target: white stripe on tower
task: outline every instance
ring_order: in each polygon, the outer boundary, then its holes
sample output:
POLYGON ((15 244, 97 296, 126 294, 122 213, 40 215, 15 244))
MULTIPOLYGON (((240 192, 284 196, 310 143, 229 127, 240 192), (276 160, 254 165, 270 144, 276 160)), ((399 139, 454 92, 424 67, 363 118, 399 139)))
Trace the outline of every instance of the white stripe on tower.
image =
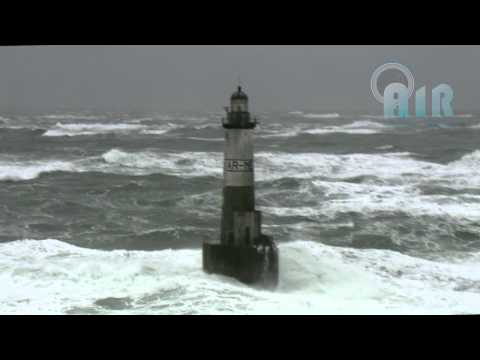
POLYGON ((254 181, 253 147, 253 131, 249 129, 226 129, 226 136, 224 160, 224 187, 235 187, 254 186, 254 181))

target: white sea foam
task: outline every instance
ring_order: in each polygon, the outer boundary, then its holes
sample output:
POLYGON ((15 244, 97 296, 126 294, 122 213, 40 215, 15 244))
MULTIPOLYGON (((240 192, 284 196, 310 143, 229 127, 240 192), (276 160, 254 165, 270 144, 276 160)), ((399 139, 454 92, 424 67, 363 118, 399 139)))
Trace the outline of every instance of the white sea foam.
POLYGON ((98 120, 105 119, 105 116, 101 115, 92 115, 72 114, 50 114, 52 115, 47 115, 41 116, 41 118, 55 120, 98 120))
POLYGON ((170 130, 168 129, 156 129, 154 130, 142 130, 141 132, 142 134, 151 135, 162 135, 168 132, 170 130))
POLYGON ((141 134, 150 135, 163 135, 173 130, 182 128, 185 126, 178 124, 170 123, 166 123, 168 124, 152 126, 147 128, 145 128, 140 132, 141 134))
POLYGON ((337 133, 360 134, 373 134, 381 132, 384 130, 388 129, 388 127, 382 124, 370 121, 363 121, 356 121, 350 124, 345 125, 341 126, 330 126, 313 129, 307 130, 304 132, 311 134, 322 134, 337 133))
POLYGON ((385 146, 380 146, 375 148, 375 149, 380 150, 390 150, 394 148, 394 146, 392 145, 383 145, 385 146))
MULTIPOLYGON (((269 206, 262 208, 265 212, 281 216, 307 216, 313 219, 326 216, 334 217, 337 213, 356 212, 367 214, 386 212, 405 212, 412 216, 421 216, 425 215, 448 218, 452 221, 462 224, 480 221, 480 196, 473 194, 427 195, 422 192, 421 188, 436 185, 453 189, 477 189, 480 185, 480 151, 465 155, 462 159, 445 165, 421 161, 412 158, 408 153, 366 154, 337 155, 321 154, 260 153, 257 157, 257 178, 265 180, 286 177, 310 180, 305 182, 298 194, 307 203, 317 202, 316 205, 287 207, 269 206), (319 190, 323 193, 322 201, 317 201, 319 190), (349 179, 365 177, 360 183, 349 179)), ((273 189, 266 193, 278 191, 273 189)))
POLYGON ((201 250, 167 250, 147 252, 135 251, 104 251, 83 249, 54 240, 22 240, 0 245, 0 314, 53 314, 76 313, 133 314, 447 314, 478 313, 480 309, 480 261, 474 253, 469 260, 461 263, 428 261, 384 250, 362 250, 334 247, 303 241, 280 244, 280 284, 276 291, 256 290, 227 277, 205 274, 201 269, 201 250), (94 302, 109 298, 125 298, 123 309, 111 309, 94 302))
MULTIPOLYGON (((308 206, 299 206, 283 207, 276 205, 263 207, 264 212, 280 216, 307 216, 312 219, 348 212, 360 212, 365 214, 403 212, 413 216, 430 216, 443 217, 459 224, 469 224, 480 221, 480 196, 475 194, 442 195, 438 194, 423 194, 422 187, 436 185, 453 189, 477 189, 480 185, 480 151, 475 151, 450 164, 439 164, 413 159, 409 153, 361 154, 338 155, 313 153, 301 153, 261 152, 256 155, 256 180, 261 181, 269 181, 290 177, 304 180, 296 196, 304 199, 308 206), (360 182, 349 180, 365 176, 360 182), (319 191, 323 194, 320 202, 319 191)), ((116 148, 105 153, 100 157, 68 162, 48 159, 35 162, 7 159, 0 162, 0 181, 21 181, 33 179, 44 173, 56 171, 80 172, 89 171, 135 175, 163 174, 189 178, 201 176, 214 176, 220 179, 222 175, 222 153, 202 152, 160 153, 156 151, 128 152, 116 148)), ((263 196, 278 191, 273 188, 262 192, 263 196)))
MULTIPOLYGON (((431 216, 440 217, 456 223, 464 223, 480 221, 480 196, 476 195, 462 196, 423 195, 413 186, 384 186, 335 182, 314 181, 313 186, 323 189, 327 197, 316 206, 302 206, 290 207, 266 206, 261 208, 267 213, 279 216, 306 216, 310 219, 314 219, 327 216, 333 218, 339 213, 354 212, 364 214, 394 213, 401 212, 414 216, 431 216), (464 201, 468 197, 469 202, 464 201)), ((311 195, 308 199, 312 201, 315 195, 311 195)))
POLYGON ((144 118, 138 118, 130 119, 129 118, 128 123, 130 123, 136 124, 141 123, 146 121, 150 121, 155 120, 151 117, 142 117, 144 118))
MULTIPOLYGON (((355 154, 341 155, 314 153, 259 152, 255 155, 256 167, 256 179, 260 181, 269 181, 287 177, 317 181, 320 176, 335 179, 337 183, 352 187, 352 192, 356 185, 343 179, 365 176, 376 179, 374 183, 369 182, 365 184, 382 186, 385 191, 387 186, 414 186, 438 184, 454 189, 476 188, 480 187, 480 150, 466 155, 459 160, 446 165, 412 159, 412 154, 406 152, 375 154, 355 154)), ((137 152, 127 152, 120 149, 113 149, 98 157, 94 157, 69 161, 60 161, 56 159, 46 159, 35 161, 16 159, 0 159, 0 180, 25 180, 32 179, 45 172, 58 171, 68 171, 73 172, 96 171, 111 173, 138 175, 161 173, 185 177, 206 176, 222 177, 222 164, 223 154, 219 152, 160 152, 156 150, 137 152)), ((220 141, 220 139, 208 139, 208 141, 220 141)))
POLYGON ((336 113, 327 113, 323 114, 309 113, 305 113, 301 115, 303 116, 302 117, 310 119, 324 119, 335 118, 339 118, 340 116, 340 114, 336 113))
POLYGON ((314 135, 321 134, 340 133, 366 135, 379 133, 379 131, 370 129, 350 129, 342 127, 326 127, 328 128, 323 128, 306 130, 305 133, 311 134, 314 135))
POLYGON ((473 152, 465 155, 460 159, 460 160, 452 162, 450 165, 457 167, 465 167, 467 168, 474 167, 478 168, 480 165, 480 150, 477 150, 473 152))
POLYGON ((363 154, 337 155, 332 154, 310 153, 262 152, 255 155, 257 163, 256 169, 257 173, 261 179, 274 179, 282 177, 307 178, 312 178, 320 176, 326 176, 334 178, 340 178, 370 175, 387 179, 392 178, 397 179, 403 172, 414 171, 418 171, 436 165, 428 162, 423 162, 410 158, 410 153, 363 154))
POLYGON ((66 136, 75 136, 98 135, 110 133, 129 133, 133 132, 148 135, 162 135, 168 133, 169 131, 183 127, 183 125, 169 123, 161 125, 155 125, 149 126, 136 123, 117 123, 119 124, 111 123, 81 123, 67 124, 57 123, 54 127, 46 131, 43 136, 57 137, 66 136))
POLYGON ((294 137, 300 134, 302 129, 299 127, 294 127, 296 128, 291 128, 275 130, 262 130, 257 136, 260 138, 277 138, 294 137))
POLYGON ((69 136, 92 135, 108 133, 119 132, 123 132, 139 130, 145 129, 146 127, 142 125, 132 124, 115 124, 87 123, 67 124, 57 123, 54 128, 49 130, 42 135, 45 136, 69 136))
POLYGON ((200 116, 199 117, 195 116, 181 116, 180 115, 179 120, 195 122, 201 122, 208 121, 209 119, 208 117, 200 116))
MULTIPOLYGON (((272 180, 284 177, 307 178, 313 178, 317 176, 327 176, 339 178, 366 175, 374 175, 388 179, 396 179, 401 177, 402 172, 411 171, 422 171, 435 165, 427 162, 422 162, 409 158, 410 153, 370 154, 336 155, 313 153, 303 153, 295 154, 276 152, 261 152, 256 155, 256 170, 258 180, 272 180)), ((110 165, 135 169, 143 169, 152 172, 163 172, 179 175, 213 175, 222 176, 222 162, 223 154, 219 152, 203 152, 161 153, 154 151, 128 152, 118 149, 113 149, 102 155, 103 160, 110 165)))
POLYGON ((175 119, 175 117, 171 115, 168 115, 163 114, 159 115, 156 115, 155 118, 160 120, 163 121, 174 121, 175 119))
POLYGON ((9 126, 2 126, 3 129, 18 130, 32 130, 30 131, 39 130, 43 130, 43 128, 35 126, 32 124, 26 124, 22 126, 20 125, 13 126, 15 125, 9 126))
POLYGON ((199 141, 216 142, 223 142, 226 140, 223 138, 210 138, 192 137, 187 137, 186 139, 196 140, 199 141))
POLYGON ((290 137, 294 137, 304 133, 316 135, 317 134, 345 133, 352 134, 377 134, 390 129, 390 126, 371 121, 359 120, 350 124, 335 126, 322 124, 312 128, 306 124, 302 124, 295 126, 291 126, 287 127, 283 126, 277 126, 261 129, 260 133, 257 136, 261 138, 290 137))
POLYGON ((362 121, 356 121, 351 124, 346 125, 343 127, 348 128, 354 129, 361 128, 370 128, 383 129, 387 128, 387 126, 383 124, 377 123, 379 122, 375 122, 364 120, 360 120, 362 121))
POLYGON ((113 165, 130 168, 134 170, 139 170, 138 174, 151 173, 161 173, 171 175, 178 175, 186 177, 199 176, 221 176, 222 172, 221 163, 221 153, 208 153, 194 152, 172 153, 160 153, 148 152, 130 153, 122 151, 118 149, 113 149, 102 155, 104 161, 111 165, 113 165))
POLYGON ((302 111, 292 111, 288 113, 288 114, 305 118, 310 119, 322 119, 339 118, 341 114, 335 113, 306 113, 302 111))
POLYGON ((63 161, 44 161, 42 162, 0 162, 0 181, 22 181, 34 179, 44 173, 59 171, 75 171, 75 167, 72 163, 63 161))

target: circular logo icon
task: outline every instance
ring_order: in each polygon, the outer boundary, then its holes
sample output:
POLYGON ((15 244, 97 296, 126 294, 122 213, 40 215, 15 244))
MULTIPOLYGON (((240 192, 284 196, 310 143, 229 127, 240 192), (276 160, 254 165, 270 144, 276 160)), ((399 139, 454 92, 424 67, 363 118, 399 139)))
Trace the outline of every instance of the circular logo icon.
POLYGON ((380 102, 380 103, 384 103, 384 99, 383 95, 379 92, 377 84, 379 76, 385 71, 391 69, 400 71, 407 79, 408 97, 410 98, 414 91, 414 79, 413 75, 409 69, 405 66, 401 64, 397 63, 386 63, 376 69, 372 75, 371 80, 371 87, 372 93, 376 100, 380 102))

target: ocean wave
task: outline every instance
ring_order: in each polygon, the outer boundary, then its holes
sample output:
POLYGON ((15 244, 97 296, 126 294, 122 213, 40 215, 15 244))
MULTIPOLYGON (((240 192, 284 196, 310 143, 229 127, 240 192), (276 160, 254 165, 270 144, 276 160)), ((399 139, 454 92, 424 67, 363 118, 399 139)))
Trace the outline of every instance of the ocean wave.
MULTIPOLYGON (((413 158, 410 152, 394 152, 378 154, 353 154, 343 155, 312 153, 260 152, 255 155, 256 168, 256 177, 258 181, 273 181, 284 178, 316 180, 326 178, 343 183, 345 179, 364 177, 376 179, 377 184, 389 186, 433 184, 437 183, 446 185, 453 189, 474 188, 480 186, 480 149, 448 164, 441 164, 424 161, 413 158)), ((207 176, 221 177, 223 172, 222 165, 223 154, 219 152, 162 152, 154 151, 129 152, 118 149, 111 149, 100 156, 67 161, 48 159, 33 161, 9 160, 0 162, 0 180, 30 180, 45 172, 62 171, 76 172, 95 171, 120 174, 143 175, 159 173, 184 177, 207 176)), ((350 187, 355 184, 347 181, 350 187)))
POLYGON ((148 152, 131 153, 122 151, 118 149, 113 149, 102 155, 102 157, 107 164, 142 170, 147 170, 148 173, 162 173, 168 175, 174 175, 186 177, 199 176, 219 176, 222 174, 221 161, 221 153, 207 153, 193 152, 171 153, 164 153, 160 154, 152 152, 148 152))
MULTIPOLYGON (((323 221, 327 218, 334 218, 342 214, 354 213, 373 218, 381 214, 403 214, 415 219, 443 218, 448 224, 467 228, 480 237, 480 233, 475 225, 480 221, 480 196, 476 191, 480 185, 480 151, 476 151, 448 164, 440 164, 416 160, 408 153, 334 155, 326 154, 293 154, 267 153, 259 154, 257 164, 257 179, 280 178, 288 177, 302 180, 295 188, 295 196, 290 196, 293 190, 278 189, 278 185, 263 188, 260 197, 264 203, 262 210, 269 214, 281 217, 306 217, 314 221, 323 221), (437 191, 435 187, 448 190, 437 191), (283 171, 273 171, 279 167, 283 171)), ((455 238, 455 228, 441 228, 438 232, 455 238)), ((428 221, 424 227, 430 229, 434 226, 428 221)))
POLYGON ((30 124, 26 124, 24 125, 12 125, 0 126, 0 131, 5 130, 12 130, 31 131, 37 132, 41 131, 42 133, 46 130, 44 128, 30 124))
POLYGON ((193 126, 193 129, 198 130, 202 130, 209 129, 216 130, 220 127, 219 126, 218 124, 207 123, 202 125, 193 126))
POLYGON ((55 120, 99 120, 107 118, 103 115, 92 115, 72 114, 53 114, 49 115, 44 115, 40 117, 44 119, 55 120))
MULTIPOLYGON (((429 169, 436 164, 423 162, 410 158, 411 154, 407 152, 399 153, 339 155, 315 153, 300 153, 294 154, 279 152, 260 152, 255 155, 257 180, 262 181, 270 181, 287 177, 313 179, 319 176, 328 176, 334 178, 341 178, 368 175, 374 175, 384 180, 397 179, 405 172, 413 171, 419 173, 429 169)), ((219 152, 172 152, 160 153, 155 151, 127 152, 120 149, 112 149, 102 155, 102 159, 111 167, 102 169, 106 171, 118 171, 122 169, 134 171, 138 170, 140 174, 162 172, 160 173, 182 176, 222 176, 222 164, 223 154, 219 152)))
POLYGON ((180 120, 190 122, 204 122, 209 120, 209 118, 204 116, 181 116, 177 118, 180 120))
POLYGON ((72 163, 63 161, 47 161, 43 162, 26 162, 22 163, 14 162, 0 162, 0 181, 22 181, 34 179, 41 175, 41 174, 59 171, 76 171, 75 167, 72 163))
POLYGON ((290 207, 268 206, 262 207, 266 213, 282 217, 301 216, 319 220, 327 218, 335 218, 338 214, 356 213, 371 217, 380 214, 395 214, 402 213, 412 217, 419 217, 423 216, 447 219, 450 224, 471 224, 480 220, 480 195, 468 195, 469 202, 465 201, 465 196, 443 195, 425 195, 414 185, 402 185, 394 186, 367 184, 354 184, 350 183, 314 180, 310 187, 305 187, 304 193, 296 199, 297 204, 302 202, 311 204, 316 200, 317 205, 311 206, 294 206, 290 207), (319 190, 323 193, 323 197, 319 200, 319 190))
POLYGON ((359 249, 332 247, 313 242, 299 241, 280 244, 280 282, 277 291, 263 291, 246 286, 233 279, 217 275, 207 275, 202 270, 200 250, 127 251, 123 250, 107 251, 84 249, 55 240, 23 240, 0 244, 0 313, 5 314, 307 314, 453 314, 478 313, 480 301, 480 262, 477 254, 471 254, 469 260, 458 263, 452 261, 436 262, 416 258, 385 250, 359 249))
POLYGON ((144 117, 140 118, 136 118, 130 119, 126 122, 136 124, 144 122, 148 122, 154 120, 154 118, 152 117, 144 117))
POLYGON ((0 116, 0 124, 8 124, 10 121, 10 119, 2 116, 0 116))
POLYGON ((146 151, 142 152, 127 152, 116 149, 112 149, 98 157, 89 157, 68 161, 52 160, 46 159, 34 161, 17 159, 0 161, 0 181, 24 181, 38 178, 41 174, 61 171, 74 173, 91 172, 99 172, 123 175, 142 176, 154 174, 160 174, 176 176, 185 178, 209 176, 221 177, 223 171, 222 166, 222 153, 197 153, 193 152, 173 153, 158 153, 146 151))
POLYGON ((166 128, 162 129, 147 130, 143 130, 142 129, 141 134, 152 135, 162 135, 167 133, 170 129, 165 129, 166 128))
POLYGON ((340 116, 340 114, 336 113, 325 113, 321 114, 311 113, 304 113, 301 115, 303 118, 312 119, 328 119, 339 118, 340 116))
MULTIPOLYGON (((476 151, 464 156, 459 160, 446 165, 413 159, 410 152, 395 152, 379 154, 354 154, 342 155, 314 153, 258 152, 255 157, 257 177, 259 181, 273 180, 286 177, 314 179, 319 176, 325 176, 333 179, 352 178, 362 176, 373 176, 386 183, 407 183, 424 178, 436 177, 442 180, 449 178, 453 182, 457 180, 473 181, 479 175, 480 151, 476 151), (464 176, 460 179, 450 178, 454 175, 464 176)), ((107 164, 128 168, 149 170, 153 173, 164 170, 175 175, 221 175, 223 154, 219 152, 160 152, 154 151, 128 152, 118 149, 112 149, 100 157, 107 164)), ((94 161, 77 168, 83 171, 85 167, 101 169, 100 163, 94 161)), ((109 170, 116 170, 111 166, 109 170)))
POLYGON ((302 124, 295 126, 275 125, 260 129, 260 131, 256 136, 260 138, 272 138, 293 137, 305 134, 309 134, 313 135, 320 134, 343 133, 354 134, 374 134, 383 132, 392 128, 386 125, 371 121, 359 120, 349 124, 334 126, 317 126, 314 128, 307 124, 302 124))
POLYGON ((257 135, 255 135, 259 138, 285 138, 298 136, 302 132, 301 128, 297 127, 295 128, 289 128, 277 130, 263 130, 257 135))
POLYGON ((256 171, 260 178, 277 178, 277 176, 285 177, 304 178, 313 178, 317 176, 326 176, 334 178, 354 177, 365 175, 373 175, 383 179, 398 178, 402 173, 410 171, 422 172, 424 169, 436 165, 432 163, 419 161, 409 157, 413 154, 407 152, 378 154, 356 154, 342 155, 315 153, 297 153, 273 152, 261 152, 256 155, 256 171))
MULTIPOLYGON (((144 122, 140 121, 130 121, 127 123, 74 123, 70 124, 58 123, 54 126, 46 131, 43 136, 50 137, 100 135, 111 133, 136 133, 146 135, 164 135, 174 130, 182 129, 191 130, 218 130, 218 125, 210 123, 206 123, 198 125, 188 125, 169 122, 165 124, 157 124, 149 122, 144 122)), ((293 137, 303 134, 322 134, 337 133, 360 134, 373 134, 383 132, 391 127, 371 121, 360 120, 349 124, 337 126, 323 126, 314 128, 310 128, 305 124, 298 126, 288 127, 276 125, 272 126, 271 125, 261 129, 257 136, 260 138, 293 137)))
POLYGON ((140 134, 151 135, 162 135, 174 130, 180 129, 184 128, 184 126, 179 124, 168 123, 164 125, 162 125, 152 126, 146 129, 141 130, 140 134))
POLYGON ((59 137, 66 136, 70 137, 75 136, 101 135, 111 133, 135 133, 147 135, 162 135, 176 129, 183 128, 183 125, 170 123, 159 125, 146 125, 138 123, 79 123, 67 124, 57 123, 54 127, 47 130, 43 135, 49 137, 59 137))
POLYGON ((93 135, 117 132, 137 131, 147 128, 143 125, 127 124, 106 124, 98 123, 86 124, 82 123, 72 124, 67 124, 57 123, 54 128, 49 130, 45 132, 43 136, 57 137, 60 136, 70 136, 93 135))
POLYGON ((196 140, 199 141, 216 142, 222 142, 226 140, 223 138, 210 138, 192 137, 187 137, 186 139, 196 140))
MULTIPOLYGON (((256 180, 261 181, 273 181, 284 178, 308 179, 312 181, 324 177, 337 181, 359 177, 374 178, 379 183, 385 185, 400 185, 411 184, 418 186, 425 184, 446 184, 453 189, 475 188, 480 186, 480 149, 448 164, 442 164, 419 160, 411 156, 415 155, 408 152, 390 152, 378 154, 351 154, 345 155, 310 153, 260 152, 255 155, 256 169, 256 180)), ((80 172, 95 171, 110 173, 137 175, 145 175, 158 173, 183 177, 210 176, 221 177, 223 173, 222 165, 223 153, 219 152, 160 152, 156 150, 136 152, 129 152, 119 149, 112 149, 99 156, 61 162, 57 159, 45 159, 34 162, 28 160, 0 161, 1 179, 10 180, 25 180, 32 179, 45 172, 60 171, 80 172)), ((220 141, 220 138, 207 141, 220 141)))
POLYGON ((351 124, 346 125, 343 127, 348 128, 356 129, 359 128, 367 128, 384 129, 389 127, 385 125, 375 122, 364 120, 360 120, 362 121, 356 121, 351 124))
POLYGON ((480 150, 476 150, 475 152, 469 153, 465 155, 460 159, 456 161, 449 163, 449 165, 458 168, 463 168, 467 170, 474 170, 479 169, 480 165, 480 150))
POLYGON ((311 134, 320 134, 337 133, 360 134, 374 134, 379 133, 389 128, 388 126, 378 123, 370 121, 365 121, 356 121, 350 124, 345 125, 341 126, 331 126, 313 129, 307 130, 303 132, 311 134))
POLYGON ((392 145, 385 145, 377 147, 374 149, 381 150, 390 150, 394 148, 394 146, 392 145))

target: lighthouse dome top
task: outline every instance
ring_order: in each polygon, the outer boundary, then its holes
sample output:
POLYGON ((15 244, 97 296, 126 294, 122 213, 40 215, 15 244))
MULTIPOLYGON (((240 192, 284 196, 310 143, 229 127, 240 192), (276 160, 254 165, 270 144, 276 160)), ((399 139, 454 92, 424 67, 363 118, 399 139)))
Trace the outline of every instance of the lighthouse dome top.
POLYGON ((232 100, 248 100, 248 96, 242 91, 242 87, 240 86, 239 85, 236 92, 232 94, 231 99, 232 100))

